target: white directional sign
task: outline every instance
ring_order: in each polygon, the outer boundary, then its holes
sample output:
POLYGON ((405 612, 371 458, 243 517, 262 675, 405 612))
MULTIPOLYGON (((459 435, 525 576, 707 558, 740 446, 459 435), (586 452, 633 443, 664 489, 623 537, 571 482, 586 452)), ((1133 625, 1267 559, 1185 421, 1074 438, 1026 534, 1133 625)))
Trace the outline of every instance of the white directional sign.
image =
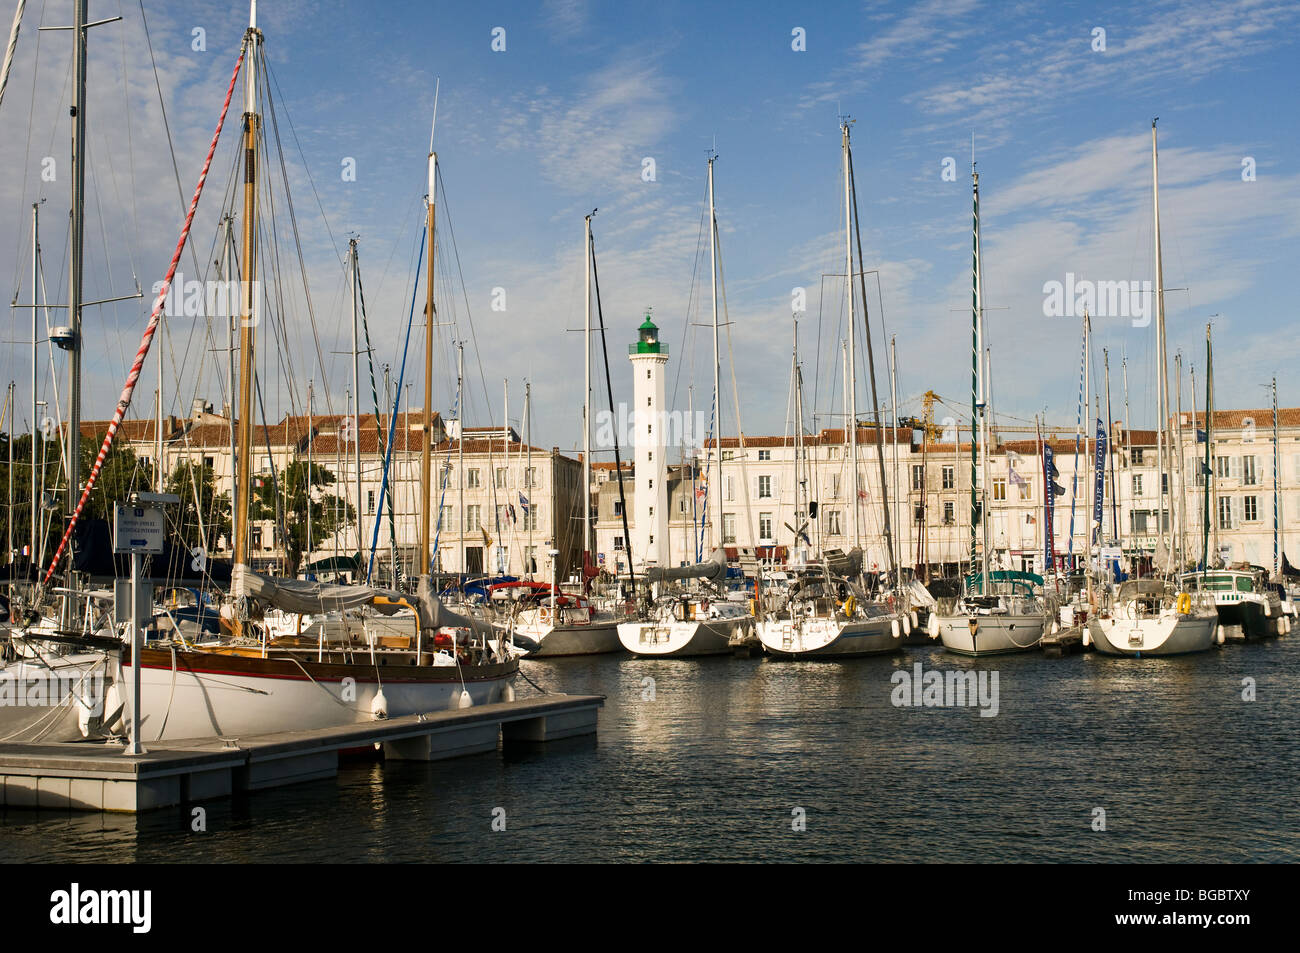
POLYGON ((117 503, 114 510, 114 553, 146 553, 157 554, 162 552, 165 529, 164 511, 160 508, 117 503))

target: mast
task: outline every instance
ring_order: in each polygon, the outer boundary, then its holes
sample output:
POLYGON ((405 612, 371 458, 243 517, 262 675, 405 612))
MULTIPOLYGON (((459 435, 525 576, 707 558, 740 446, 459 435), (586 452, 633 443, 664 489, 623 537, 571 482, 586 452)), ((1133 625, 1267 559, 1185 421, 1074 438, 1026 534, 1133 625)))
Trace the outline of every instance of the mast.
MULTIPOLYGON (((982 497, 977 489, 979 456, 983 449, 983 437, 980 431, 984 405, 981 365, 982 339, 981 334, 982 297, 980 251, 978 172, 972 169, 973 191, 972 321, 972 360, 971 364, 972 436, 970 506, 971 515, 969 557, 970 570, 974 572, 977 543, 977 521, 987 521, 987 484, 982 489, 982 497)), ((987 593, 987 545, 982 558, 981 594, 987 593)))
MULTIPOLYGON (((1157 394, 1158 412, 1157 442, 1159 475, 1157 481, 1158 511, 1158 527, 1160 544, 1165 545, 1166 530, 1165 487, 1167 476, 1165 458, 1167 444, 1168 410, 1169 406, 1163 278, 1158 192, 1158 158, 1156 125, 1158 118, 1152 120, 1152 148, 1154 245, 1156 284, 1158 386, 1157 394)), ((1168 572, 1172 551, 1172 527, 1170 527, 1169 546, 1166 550, 1167 556, 1165 571, 1168 572)))
POLYGON ((353 433, 358 547, 358 558, 364 553, 365 547, 363 520, 364 513, 360 446, 361 440, 359 358, 358 271, 357 239, 352 237, 349 241, 349 259, 351 275, 350 304, 352 322, 353 406, 353 433))
POLYGON ((1203 501, 1202 572, 1208 573, 1210 566, 1208 559, 1209 538, 1211 530, 1211 504, 1212 490, 1217 477, 1211 465, 1213 458, 1213 426, 1212 422, 1213 406, 1213 382, 1211 336, 1210 326, 1207 322, 1206 333, 1206 353, 1207 357, 1205 421, 1206 435, 1205 466, 1207 471, 1205 492, 1203 501))
MULTIPOLYGON (((1120 536, 1117 499, 1118 487, 1115 466, 1115 455, 1113 445, 1108 451, 1111 492, 1112 530, 1116 541, 1120 536)), ((1105 431, 1109 440, 1113 443, 1113 427, 1109 373, 1109 364, 1108 349, 1103 348, 1106 407, 1105 431)))
POLYGON ((718 467, 717 474, 719 490, 717 525, 711 525, 712 548, 722 545, 723 535, 722 525, 723 517, 722 505, 725 498, 725 482, 723 478, 723 455, 721 445, 721 423, 720 358, 718 304, 716 215, 713 168, 713 164, 717 156, 711 152, 708 159, 708 188, 709 200, 712 313, 714 400, 713 406, 714 422, 714 441, 718 454, 718 467))
POLYGON ((592 534, 591 519, 591 470, 590 466, 591 450, 590 438, 591 428, 591 254, 592 247, 591 220, 594 210, 584 217, 584 256, 585 264, 584 285, 585 289, 584 306, 584 388, 582 493, 583 499, 583 539, 581 548, 583 572, 583 592, 587 587, 587 568, 590 563, 592 534))
POLYGON ((802 384, 798 356, 798 320, 796 315, 793 319, 793 365, 792 370, 794 387, 795 435, 794 483, 795 496, 794 500, 796 536, 793 546, 798 547, 800 543, 801 517, 807 522, 807 492, 806 488, 807 474, 805 465, 802 482, 800 471, 803 453, 802 402, 802 384), (802 488, 804 499, 803 509, 800 509, 800 494, 802 488))
MULTIPOLYGON (((437 158, 433 146, 433 134, 436 127, 436 96, 435 92, 435 107, 427 161, 426 270, 426 327, 424 380, 425 386, 421 429, 423 436, 420 478, 420 533, 417 574, 423 576, 429 573, 430 561, 432 490, 432 435, 433 379, 433 331, 436 315, 434 299, 435 270, 435 226, 437 158)), ((461 421, 458 425, 458 443, 464 445, 463 410, 462 406, 458 411, 461 421)), ((463 466, 461 472, 461 517, 463 521, 463 466)), ((458 371, 458 395, 461 395, 460 386, 461 376, 458 371)), ((462 523, 461 553, 464 552, 462 523)), ((459 459, 463 462, 463 447, 459 459)))
POLYGON ((308 393, 308 432, 307 436, 308 466, 306 485, 307 510, 306 523, 307 551, 307 563, 310 567, 313 550, 312 529, 312 487, 313 483, 314 405, 313 380, 309 380, 308 393))
MULTIPOLYGON (((531 433, 531 382, 526 380, 525 387, 524 410, 524 425, 526 446, 525 453, 525 466, 523 484, 530 491, 528 499, 529 506, 525 514, 527 532, 527 548, 525 554, 523 567, 531 579, 533 572, 532 562, 533 532, 531 514, 533 487, 531 461, 532 438, 531 433)), ((583 585, 586 586, 586 559, 584 555, 583 572, 583 585)), ((589 504, 589 483, 584 483, 584 491, 589 504)), ((584 463, 588 457, 584 454, 584 463)))
POLYGON ((463 370, 463 342, 458 342, 457 385, 458 402, 457 441, 458 495, 460 542, 459 563, 462 574, 466 571, 466 549, 464 543, 466 520, 464 497, 465 484, 464 455, 465 430, 464 423, 463 370))
MULTIPOLYGON (((892 457, 893 482, 895 489, 893 505, 894 509, 893 525, 897 529, 900 525, 898 518, 898 504, 903 491, 899 479, 899 461, 897 440, 898 428, 896 375, 896 337, 890 336, 890 365, 892 436, 891 442, 893 450, 892 457)), ((896 532, 893 541, 893 558, 895 574, 895 585, 901 588, 901 540, 896 532)))
MULTIPOLYGON (((1122 383, 1124 398, 1124 420, 1126 461, 1131 472, 1133 465, 1130 422, 1130 410, 1127 380, 1127 360, 1125 355, 1122 360, 1122 383)), ((1117 534, 1121 540, 1120 547, 1122 556, 1123 552, 1122 537, 1117 527, 1117 534)), ((1132 490, 1132 483, 1130 479, 1130 490, 1132 490)), ((1131 511, 1134 500, 1131 500, 1131 511)))
POLYGON ((31 362, 31 489, 31 520, 29 562, 33 566, 37 565, 38 529, 40 521, 40 498, 37 459, 38 409, 38 321, 40 298, 39 277, 39 203, 33 203, 32 212, 33 219, 32 248, 32 284, 33 304, 31 322, 32 339, 31 362))
POLYGON ((856 368, 854 295, 853 288, 852 233, 852 215, 849 156, 849 120, 845 118, 841 120, 844 173, 846 280, 846 290, 848 313, 847 371, 845 384, 848 394, 846 409, 848 417, 846 426, 850 449, 852 524, 854 546, 861 547, 860 496, 857 450, 856 368))
MULTIPOLYGON (((234 566, 248 568, 250 561, 249 507, 251 480, 251 450, 253 427, 253 395, 255 363, 255 311, 258 304, 255 293, 257 236, 257 218, 260 115, 257 110, 257 80, 258 56, 262 35, 256 26, 256 0, 252 0, 250 7, 250 24, 246 34, 248 49, 245 67, 244 151, 245 155, 241 273, 240 345, 234 527, 234 566)), ((247 613, 246 607, 234 615, 234 633, 241 636, 247 613)), ((231 589, 238 609, 247 594, 242 582, 231 589)))
POLYGON ((1177 564, 1180 569, 1186 564, 1186 525, 1185 503, 1183 497, 1184 489, 1182 475, 1182 460, 1183 438, 1181 404, 1182 386, 1182 357, 1180 349, 1175 356, 1176 378, 1177 383, 1176 392, 1175 417, 1176 448, 1173 453, 1177 476, 1178 496, 1175 502, 1171 492, 1171 504, 1175 509, 1173 518, 1178 527, 1177 564))

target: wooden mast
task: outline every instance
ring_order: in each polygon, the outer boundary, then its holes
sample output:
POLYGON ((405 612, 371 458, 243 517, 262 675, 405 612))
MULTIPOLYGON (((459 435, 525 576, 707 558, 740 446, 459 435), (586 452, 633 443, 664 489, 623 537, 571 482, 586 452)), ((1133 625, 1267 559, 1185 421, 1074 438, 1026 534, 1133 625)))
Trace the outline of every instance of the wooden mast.
MULTIPOLYGON (((435 323, 434 284, 435 245, 436 154, 433 150, 433 131, 436 127, 436 95, 427 166, 428 182, 426 232, 426 296, 425 389, 421 431, 423 435, 419 507, 421 514, 418 575, 428 575, 430 567, 432 444, 433 366, 433 328, 435 323)), ((464 442, 463 426, 458 436, 459 442, 464 442)), ((458 412, 463 419, 463 411, 458 412)))
MULTIPOLYGON (((252 0, 250 7, 250 23, 246 36, 248 51, 245 66, 244 150, 245 154, 244 203, 241 272, 239 399, 236 458, 236 494, 234 528, 234 568, 250 569, 250 544, 249 509, 251 480, 251 450, 253 426, 253 396, 255 360, 255 330, 257 301, 255 292, 257 235, 258 146, 260 119, 257 109, 257 59, 262 36, 256 25, 256 0, 252 0)), ((235 600, 234 633, 242 636, 243 623, 247 617, 246 586, 241 574, 237 574, 232 591, 235 600)))

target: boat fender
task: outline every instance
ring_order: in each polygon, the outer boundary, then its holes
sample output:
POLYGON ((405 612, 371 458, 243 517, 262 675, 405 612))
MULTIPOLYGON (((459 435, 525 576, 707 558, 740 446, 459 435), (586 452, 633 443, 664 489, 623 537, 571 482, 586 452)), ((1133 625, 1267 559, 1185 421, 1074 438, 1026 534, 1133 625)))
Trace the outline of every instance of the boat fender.
POLYGON ((457 708, 462 709, 467 709, 473 706, 473 701, 467 689, 463 689, 458 693, 457 702, 457 708))
POLYGON ((891 634, 894 639, 899 639, 901 634, 899 619, 895 618, 891 620, 891 634))
POLYGON ((388 716, 388 702, 381 687, 375 695, 371 705, 371 712, 373 717, 378 720, 386 719, 388 716))
POLYGON ((1216 642, 1221 645, 1225 643, 1225 630, 1222 625, 1218 625, 1216 629, 1216 642))
POLYGON ((1271 616, 1271 604, 1266 600, 1263 604, 1264 612, 1264 616, 1267 618, 1271 616))
POLYGON ((901 619, 903 635, 910 635, 911 631, 911 624, 909 616, 905 612, 901 619))
POLYGON ((910 610, 910 616, 911 628, 915 630, 919 628, 917 614, 916 610, 910 610))
POLYGON ((1082 644, 1085 648, 1091 645, 1091 638, 1089 630, 1085 628, 1082 635, 1082 644))
POLYGON ((1060 629, 1060 623, 1054 620, 1051 625, 1051 634, 1055 635, 1059 633, 1060 629))
POLYGON ((512 684, 507 683, 503 687, 501 698, 501 701, 506 702, 511 702, 515 700, 515 693, 512 684))
POLYGON ((933 639, 938 637, 939 633, 939 629, 938 616, 932 611, 927 621, 927 630, 929 637, 933 639))

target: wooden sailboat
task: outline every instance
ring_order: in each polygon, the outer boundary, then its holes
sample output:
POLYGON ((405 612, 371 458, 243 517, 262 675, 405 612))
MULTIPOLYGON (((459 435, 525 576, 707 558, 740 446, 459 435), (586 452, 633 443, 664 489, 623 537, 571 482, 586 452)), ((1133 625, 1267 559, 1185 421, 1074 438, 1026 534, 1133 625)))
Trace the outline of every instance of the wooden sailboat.
MULTIPOLYGON (((141 680, 141 731, 146 741, 314 728, 485 703, 510 697, 517 663, 494 648, 490 623, 459 616, 443 607, 431 589, 429 566, 432 345, 426 341, 422 511, 418 590, 416 596, 363 586, 335 586, 263 576, 250 569, 248 509, 250 497, 253 417, 258 205, 261 118, 258 112, 258 68, 263 36, 256 23, 256 4, 253 0, 245 39, 244 200, 238 430, 237 434, 232 623, 235 637, 197 646, 183 641, 143 649, 137 659, 124 652, 122 670, 139 665, 141 680), (409 632, 379 636, 367 631, 361 640, 346 632, 341 642, 291 636, 271 638, 256 618, 262 606, 313 614, 368 606, 387 614, 409 609, 409 632)), ((431 147, 428 159, 428 339, 435 319, 432 275, 436 156, 431 147)))

